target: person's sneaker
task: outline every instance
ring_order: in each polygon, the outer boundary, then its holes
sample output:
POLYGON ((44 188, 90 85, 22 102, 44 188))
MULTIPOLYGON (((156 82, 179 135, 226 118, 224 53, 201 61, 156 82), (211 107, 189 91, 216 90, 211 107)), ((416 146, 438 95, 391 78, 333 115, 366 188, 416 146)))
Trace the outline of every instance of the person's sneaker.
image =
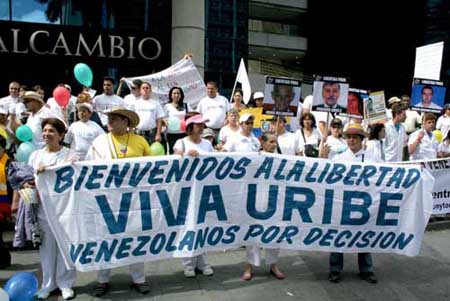
POLYGON ((96 297, 101 297, 106 294, 109 290, 109 284, 107 283, 98 283, 94 288, 92 292, 92 295, 96 297))
POLYGON ((65 300, 70 300, 75 298, 75 293, 73 289, 69 288, 62 288, 61 291, 62 298, 65 300))
POLYGON ((372 272, 363 272, 365 273, 360 273, 359 275, 361 279, 373 284, 377 283, 378 281, 376 275, 372 272))
POLYGON ((39 290, 36 294, 36 298, 39 300, 44 300, 48 299, 51 293, 52 292, 50 292, 46 290, 43 289, 39 290))
POLYGON ((144 295, 149 293, 150 292, 150 288, 148 284, 144 282, 145 283, 132 283, 131 287, 137 291, 139 293, 144 295))
POLYGON ((194 269, 190 268, 184 268, 184 276, 188 278, 194 278, 196 277, 196 273, 194 269))
POLYGON ((341 277, 339 272, 330 272, 329 275, 329 281, 335 283, 337 283, 341 281, 341 277))
POLYGON ((208 265, 207 265, 201 270, 200 270, 203 275, 208 276, 212 276, 214 273, 213 269, 208 265))

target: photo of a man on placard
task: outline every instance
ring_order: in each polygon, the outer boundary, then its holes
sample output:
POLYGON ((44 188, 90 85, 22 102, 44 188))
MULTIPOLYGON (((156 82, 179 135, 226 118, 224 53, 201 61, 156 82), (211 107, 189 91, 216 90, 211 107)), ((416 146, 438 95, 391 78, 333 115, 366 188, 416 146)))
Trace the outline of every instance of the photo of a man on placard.
POLYGON ((295 94, 293 87, 294 86, 275 84, 273 90, 271 94, 274 102, 274 106, 273 110, 276 111, 284 112, 288 112, 291 102, 294 100, 295 94))
POLYGON ((416 106, 422 107, 425 108, 437 109, 441 110, 443 108, 442 107, 433 102, 433 98, 434 94, 433 87, 429 85, 425 85, 421 90, 421 102, 415 105, 416 106))
POLYGON ((314 101, 313 110, 321 111, 340 112, 345 112, 347 108, 347 102, 348 84, 337 82, 326 81, 324 82, 315 82, 314 87, 314 101))

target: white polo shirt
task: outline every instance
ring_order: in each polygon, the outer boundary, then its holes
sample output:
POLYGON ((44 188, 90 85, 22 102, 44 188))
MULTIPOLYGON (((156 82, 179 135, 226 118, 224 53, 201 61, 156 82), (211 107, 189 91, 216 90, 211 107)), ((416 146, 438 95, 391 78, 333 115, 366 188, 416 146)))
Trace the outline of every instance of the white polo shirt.
POLYGON ((226 142, 223 147, 227 152, 258 152, 260 149, 260 143, 258 139, 252 134, 248 137, 241 134, 243 133, 238 133, 226 142))
POLYGON ((408 137, 405 130, 404 126, 400 123, 400 125, 397 129, 392 120, 385 124, 385 130, 386 134, 385 137, 384 146, 385 158, 386 162, 401 162, 403 155, 403 147, 406 145, 408 137))
POLYGON ((104 93, 100 95, 98 95, 93 99, 92 103, 94 111, 98 112, 98 113, 103 125, 106 126, 108 121, 108 117, 105 113, 111 111, 113 107, 126 107, 125 104, 124 100, 120 97, 116 95, 105 95, 104 93))
POLYGON ((214 129, 219 129, 222 127, 226 117, 226 114, 230 107, 228 100, 224 97, 218 94, 217 94, 215 98, 211 98, 207 96, 200 100, 196 110, 199 113, 206 119, 209 119, 209 122, 206 123, 207 127, 214 129))
MULTIPOLYGON (((438 144, 439 144, 434 134, 432 133, 425 133, 422 139, 420 144, 418 144, 414 153, 410 154, 410 159, 413 160, 434 159, 437 158, 438 144)), ((419 129, 410 135, 408 145, 412 144, 416 141, 419 134, 424 129, 419 129)))

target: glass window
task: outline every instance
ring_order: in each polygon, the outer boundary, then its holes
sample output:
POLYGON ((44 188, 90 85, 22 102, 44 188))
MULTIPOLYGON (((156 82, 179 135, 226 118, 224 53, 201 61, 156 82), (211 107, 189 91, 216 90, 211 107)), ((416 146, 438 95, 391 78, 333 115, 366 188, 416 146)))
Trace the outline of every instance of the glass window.
POLYGON ((45 1, 33 0, 12 0, 12 20, 15 21, 25 22, 42 23, 53 23, 60 24, 61 6, 61 1, 50 0, 41 3, 45 1))
POLYGON ((9 4, 9 0, 0 0, 0 20, 10 20, 9 12, 10 12, 9 4))

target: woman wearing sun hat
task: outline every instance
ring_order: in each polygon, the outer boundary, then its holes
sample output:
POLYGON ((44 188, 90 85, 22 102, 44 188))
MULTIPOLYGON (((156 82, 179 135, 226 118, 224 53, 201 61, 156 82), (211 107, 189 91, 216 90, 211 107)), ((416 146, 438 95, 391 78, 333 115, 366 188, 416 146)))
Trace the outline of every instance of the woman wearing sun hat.
MULTIPOLYGON (((103 159, 116 159, 149 156, 151 155, 150 146, 144 137, 134 134, 131 130, 135 128, 139 123, 139 116, 134 112, 117 106, 107 113, 108 117, 107 125, 109 133, 98 136, 93 142, 86 156, 86 160, 103 159)), ((132 279, 132 287, 141 294, 145 294, 149 293, 150 289, 149 285, 145 282, 144 263, 136 263, 129 266, 132 279)), ((109 289, 110 269, 106 269, 98 271, 97 276, 97 284, 92 293, 96 297, 100 297, 107 293, 109 289)))

